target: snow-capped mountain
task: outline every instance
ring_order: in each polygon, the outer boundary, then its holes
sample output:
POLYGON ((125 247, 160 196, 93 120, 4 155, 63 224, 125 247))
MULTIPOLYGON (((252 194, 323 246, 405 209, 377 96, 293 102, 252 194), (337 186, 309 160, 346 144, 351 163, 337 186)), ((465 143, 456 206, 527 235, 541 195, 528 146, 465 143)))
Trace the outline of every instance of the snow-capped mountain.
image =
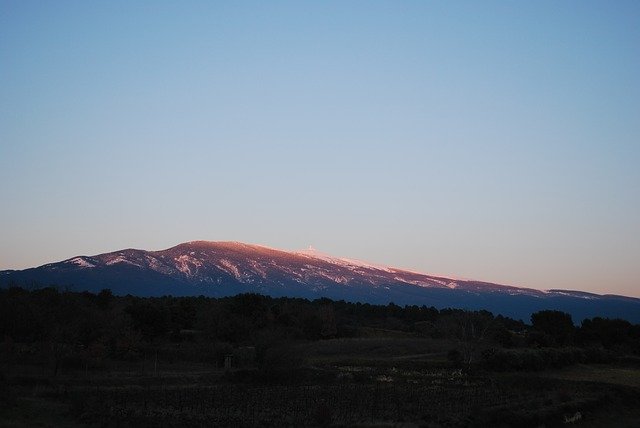
POLYGON ((315 298, 323 297, 373 303, 388 303, 483 309, 527 320, 531 312, 549 307, 570 312, 579 320, 587 316, 609 316, 640 320, 640 299, 558 290, 542 291, 471 280, 465 280, 425 274, 327 255, 312 249, 294 252, 235 242, 193 241, 160 251, 149 251, 130 249, 92 256, 79 256, 66 260, 20 271, 0 271, 0 284, 68 286, 72 289, 94 291, 109 287, 114 293, 153 296, 169 294, 178 296, 189 295, 223 296, 246 292, 254 292, 276 296, 315 298))

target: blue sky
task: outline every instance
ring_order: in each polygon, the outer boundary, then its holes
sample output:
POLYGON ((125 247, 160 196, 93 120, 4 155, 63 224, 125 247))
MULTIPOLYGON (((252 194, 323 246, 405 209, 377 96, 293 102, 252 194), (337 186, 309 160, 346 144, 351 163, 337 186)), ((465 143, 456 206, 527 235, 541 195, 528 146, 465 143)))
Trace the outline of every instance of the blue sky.
POLYGON ((129 247, 159 250, 192 239, 247 241, 285 249, 300 249, 310 245, 328 253, 419 270, 538 288, 564 288, 640 296, 640 5, 636 2, 341 2, 58 2, 0 1, 0 201, 0 269, 29 267, 81 254, 93 254, 129 247))

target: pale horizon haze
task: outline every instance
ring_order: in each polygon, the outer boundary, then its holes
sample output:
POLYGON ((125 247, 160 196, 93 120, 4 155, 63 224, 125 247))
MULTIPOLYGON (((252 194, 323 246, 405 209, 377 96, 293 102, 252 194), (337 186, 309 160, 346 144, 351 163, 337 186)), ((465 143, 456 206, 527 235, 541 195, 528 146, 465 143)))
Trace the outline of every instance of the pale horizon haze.
POLYGON ((450 2, 446 1, 208 2, 123 1, 103 2, 63 1, 0 1, 0 269, 22 269, 81 255, 92 255, 127 248, 159 250, 192 240, 237 241, 290 250, 314 247, 326 253, 419 271, 539 289, 566 289, 640 297, 640 3, 636 1, 450 2))

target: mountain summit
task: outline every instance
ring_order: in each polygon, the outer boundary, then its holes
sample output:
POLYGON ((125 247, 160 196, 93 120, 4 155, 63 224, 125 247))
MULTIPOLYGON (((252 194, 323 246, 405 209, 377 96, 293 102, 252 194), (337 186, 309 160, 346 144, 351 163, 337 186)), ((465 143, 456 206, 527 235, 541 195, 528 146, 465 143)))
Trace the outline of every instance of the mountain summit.
POLYGON ((380 304, 392 302, 403 305, 408 304, 488 310, 528 321, 529 313, 542 309, 558 309, 572 313, 576 321, 593 316, 621 317, 640 322, 640 299, 617 296, 602 296, 590 293, 556 290, 542 291, 478 281, 457 279, 420 273, 323 254, 312 248, 298 252, 284 251, 257 245, 233 242, 192 241, 159 252, 129 249, 92 256, 78 256, 59 262, 19 271, 0 271, 0 285, 57 285, 79 290, 97 291, 109 287, 114 293, 147 296, 173 295, 177 296, 200 295, 219 297, 246 292, 253 292, 275 296, 314 298, 324 297, 380 304))

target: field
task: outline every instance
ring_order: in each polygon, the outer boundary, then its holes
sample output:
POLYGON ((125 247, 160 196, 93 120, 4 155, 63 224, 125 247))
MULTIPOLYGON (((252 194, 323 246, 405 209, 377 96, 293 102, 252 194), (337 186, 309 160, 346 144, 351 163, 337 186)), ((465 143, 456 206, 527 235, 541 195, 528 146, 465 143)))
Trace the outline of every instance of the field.
POLYGON ((545 372, 541 375, 547 377, 572 381, 592 382, 605 384, 620 385, 636 388, 640 388, 640 369, 632 367, 614 367, 606 365, 576 365, 576 366, 565 368, 561 370, 545 372))
POLYGON ((449 341, 404 337, 371 337, 302 343, 284 348, 281 353, 305 357, 288 367, 283 365, 267 370, 250 367, 222 369, 210 365, 169 361, 152 357, 133 363, 111 362, 99 369, 61 371, 55 378, 39 367, 21 365, 5 366, 2 399, 6 404, 0 412, 0 425, 11 427, 36 426, 325 426, 564 426, 564 421, 581 416, 573 423, 586 427, 609 426, 636 426, 639 419, 640 373, 639 368, 610 365, 577 365, 563 369, 529 373, 495 373, 483 371, 469 373, 450 367, 446 359, 449 341))

